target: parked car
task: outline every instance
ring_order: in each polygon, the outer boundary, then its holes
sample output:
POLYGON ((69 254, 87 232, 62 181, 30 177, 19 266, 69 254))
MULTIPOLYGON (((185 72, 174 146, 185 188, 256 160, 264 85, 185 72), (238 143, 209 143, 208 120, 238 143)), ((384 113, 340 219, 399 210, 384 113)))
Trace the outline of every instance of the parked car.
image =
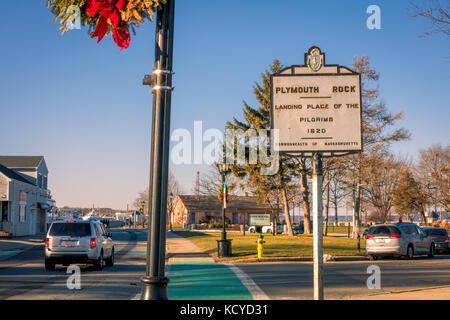
POLYGON ((369 230, 370 229, 366 229, 366 231, 365 229, 362 235, 362 239, 363 237, 365 239, 368 234, 369 230))
POLYGON ((56 221, 52 223, 47 234, 45 242, 45 270, 54 270, 56 264, 62 264, 66 266, 72 263, 93 263, 97 270, 102 270, 104 263, 108 266, 114 265, 114 244, 112 240, 112 234, 106 231, 102 223, 95 220, 82 221, 84 220, 68 220, 66 221, 56 221))
MULTIPOLYGON (((253 233, 273 233, 273 224, 272 222, 270 226, 251 226, 248 228, 248 232, 253 233)), ((278 223, 277 224, 277 233, 283 233, 284 229, 282 224, 278 223)))
POLYGON ((301 226, 297 226, 293 227, 293 233, 296 234, 302 234, 304 233, 304 229, 303 226, 299 225, 301 226))
POLYGON ((450 253, 449 236, 449 235, 448 231, 444 228, 424 227, 425 228, 421 228, 428 234, 434 242, 436 246, 436 252, 443 252, 450 253))
POLYGON ((428 255, 430 258, 434 256, 436 247, 435 242, 427 235, 423 229, 412 223, 398 223, 394 224, 385 224, 375 225, 369 228, 366 238, 366 251, 370 259, 375 260, 379 257, 388 256, 400 257, 404 256, 411 260, 416 255, 428 255))

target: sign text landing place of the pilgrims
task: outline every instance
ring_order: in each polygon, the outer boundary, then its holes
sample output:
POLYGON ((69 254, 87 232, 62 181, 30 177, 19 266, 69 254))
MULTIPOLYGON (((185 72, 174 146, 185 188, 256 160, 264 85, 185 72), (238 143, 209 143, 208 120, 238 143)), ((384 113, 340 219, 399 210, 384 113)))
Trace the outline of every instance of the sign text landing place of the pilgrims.
POLYGON ((279 130, 279 141, 274 143, 274 149, 281 153, 324 152, 336 153, 343 152, 358 152, 362 150, 361 107, 361 79, 359 74, 343 66, 325 64, 325 54, 317 47, 311 47, 305 55, 305 64, 300 66, 292 66, 285 68, 280 72, 271 76, 271 128, 279 130))

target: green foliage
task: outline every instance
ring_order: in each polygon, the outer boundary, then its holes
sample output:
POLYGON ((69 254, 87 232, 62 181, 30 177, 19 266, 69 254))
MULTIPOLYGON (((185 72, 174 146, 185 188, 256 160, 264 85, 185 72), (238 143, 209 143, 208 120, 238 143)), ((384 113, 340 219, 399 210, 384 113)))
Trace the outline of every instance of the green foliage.
POLYGON ((401 216, 410 214, 418 211, 420 205, 419 203, 421 198, 419 189, 418 184, 409 168, 404 168, 399 175, 399 179, 394 190, 393 195, 393 205, 396 210, 397 214, 401 216))
POLYGON ((54 21, 57 22, 58 20, 61 25, 60 29, 63 34, 68 30, 67 24, 66 26, 67 21, 72 14, 67 11, 70 6, 76 6, 80 8, 80 15, 81 25, 89 27, 89 33, 92 33, 96 26, 97 19, 91 18, 86 12, 87 0, 47 0, 47 7, 49 7, 53 15, 55 16, 54 21))
MULTIPOLYGON (((54 21, 57 22, 58 20, 61 25, 60 29, 63 34, 68 30, 67 22, 73 13, 68 12, 68 7, 75 6, 80 8, 80 19, 83 26, 89 26, 88 32, 91 34, 95 28, 97 23, 98 15, 95 17, 91 17, 87 14, 86 10, 88 6, 88 0, 47 0, 47 5, 55 17, 54 21)), ((144 18, 148 19, 152 22, 154 13, 161 5, 167 2, 164 0, 128 0, 126 7, 121 13, 121 18, 127 25, 132 27, 134 33, 133 25, 138 27, 144 20, 144 18)))

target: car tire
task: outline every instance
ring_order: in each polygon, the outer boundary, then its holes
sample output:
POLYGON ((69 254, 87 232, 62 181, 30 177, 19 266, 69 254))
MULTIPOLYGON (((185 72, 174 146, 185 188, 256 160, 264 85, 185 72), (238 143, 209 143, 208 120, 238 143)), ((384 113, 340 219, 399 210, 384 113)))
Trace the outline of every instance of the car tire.
POLYGON ((433 258, 435 254, 435 246, 433 243, 430 247, 430 252, 429 250, 428 256, 429 258, 433 258))
POLYGON ((113 266, 114 264, 114 248, 112 248, 111 256, 110 258, 105 260, 107 266, 113 266))
POLYGON ((255 233, 255 228, 254 230, 253 228, 248 231, 251 233, 255 233))
POLYGON ((45 259, 45 270, 48 271, 54 271, 55 269, 55 262, 50 259, 45 259))
POLYGON ((412 260, 414 256, 414 249, 412 245, 408 245, 406 257, 408 260, 412 260))
POLYGON ((94 262, 94 266, 97 271, 101 271, 103 268, 103 251, 101 251, 101 252, 98 259, 94 262))
POLYGON ((266 234, 270 234, 274 232, 270 229, 269 228, 266 232, 266 234))

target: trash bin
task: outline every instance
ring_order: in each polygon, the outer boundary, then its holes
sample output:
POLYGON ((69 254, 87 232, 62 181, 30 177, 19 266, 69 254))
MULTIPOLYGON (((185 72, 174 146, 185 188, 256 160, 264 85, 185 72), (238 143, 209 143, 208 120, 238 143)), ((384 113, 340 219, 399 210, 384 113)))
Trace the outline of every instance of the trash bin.
POLYGON ((231 240, 217 240, 218 250, 218 257, 231 257, 232 255, 232 251, 231 240))

